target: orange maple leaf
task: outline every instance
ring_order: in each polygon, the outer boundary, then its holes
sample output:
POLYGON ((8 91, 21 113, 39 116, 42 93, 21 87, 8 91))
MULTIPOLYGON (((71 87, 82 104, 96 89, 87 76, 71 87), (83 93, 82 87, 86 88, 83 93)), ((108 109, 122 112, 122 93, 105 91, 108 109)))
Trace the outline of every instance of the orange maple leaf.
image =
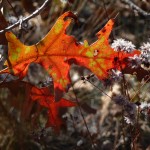
MULTIPOLYGON (((52 28, 49 32, 40 42, 36 44, 31 46, 27 46, 20 42, 13 33, 9 32, 6 33, 6 37, 8 41, 9 50, 8 53, 9 58, 9 62, 6 61, 5 63, 8 67, 0 72, 1 73, 10 73, 17 76, 21 78, 25 76, 27 72, 29 66, 32 62, 40 64, 44 67, 52 78, 53 78, 55 93, 55 99, 59 99, 56 96, 60 97, 58 93, 60 91, 65 91, 66 87, 70 82, 69 74, 70 64, 74 63, 85 66, 101 79, 106 78, 108 74, 108 70, 114 67, 114 58, 118 57, 118 53, 113 50, 109 44, 108 39, 112 29, 115 20, 109 20, 102 30, 97 33, 98 40, 94 43, 90 45, 88 43, 85 39, 84 44, 79 44, 74 37, 66 34, 66 30, 69 25, 72 21, 72 19, 77 17, 71 12, 67 12, 60 16, 52 28)), ((120 63, 125 57, 132 56, 136 53, 138 54, 138 51, 135 51, 129 54, 125 54, 124 52, 120 52, 121 56, 119 59, 120 63)))
POLYGON ((63 124, 63 121, 61 117, 60 116, 59 110, 64 107, 72 107, 78 105, 75 102, 67 100, 62 98, 63 99, 59 99, 61 100, 57 102, 54 100, 54 96, 50 93, 50 90, 46 87, 41 89, 35 88, 37 87, 32 87, 30 97, 31 95, 31 99, 35 101, 35 100, 39 100, 37 101, 39 102, 41 106, 48 108, 48 117, 47 126, 50 126, 54 128, 55 132, 59 132, 60 129, 63 124))

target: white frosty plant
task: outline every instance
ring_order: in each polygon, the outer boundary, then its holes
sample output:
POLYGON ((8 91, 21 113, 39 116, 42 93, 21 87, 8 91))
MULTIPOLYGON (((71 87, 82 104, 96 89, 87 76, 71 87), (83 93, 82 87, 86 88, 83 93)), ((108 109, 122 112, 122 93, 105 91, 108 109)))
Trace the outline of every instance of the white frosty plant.
POLYGON ((129 59, 130 61, 130 67, 135 68, 137 68, 142 65, 145 69, 145 67, 148 68, 150 67, 150 44, 148 41, 147 43, 143 43, 143 44, 140 48, 141 54, 139 56, 135 55, 129 59))
POLYGON ((141 53, 140 57, 143 64, 147 67, 149 67, 150 65, 150 42, 146 42, 148 43, 142 43, 144 44, 140 47, 141 53))
POLYGON ((132 42, 124 40, 124 39, 121 38, 119 39, 114 40, 111 46, 114 50, 120 52, 118 51, 123 51, 129 53, 133 51, 134 49, 135 51, 135 46, 132 42))

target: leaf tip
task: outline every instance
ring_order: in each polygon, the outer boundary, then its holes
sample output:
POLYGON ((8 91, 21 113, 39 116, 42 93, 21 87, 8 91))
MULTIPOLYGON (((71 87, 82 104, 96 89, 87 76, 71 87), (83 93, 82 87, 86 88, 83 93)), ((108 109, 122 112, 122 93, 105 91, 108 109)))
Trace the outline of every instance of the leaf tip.
POLYGON ((6 32, 5 35, 7 40, 10 41, 17 39, 16 38, 16 36, 11 32, 6 32))
POLYGON ((107 39, 110 34, 114 24, 115 20, 116 19, 110 19, 106 24, 96 35, 99 39, 100 37, 105 35, 106 37, 107 39), (106 35, 107 35, 108 36, 106 36, 106 35))
POLYGON ((65 20, 69 18, 73 18, 76 22, 77 21, 77 17, 73 12, 69 11, 68 11, 62 15, 63 19, 65 20))

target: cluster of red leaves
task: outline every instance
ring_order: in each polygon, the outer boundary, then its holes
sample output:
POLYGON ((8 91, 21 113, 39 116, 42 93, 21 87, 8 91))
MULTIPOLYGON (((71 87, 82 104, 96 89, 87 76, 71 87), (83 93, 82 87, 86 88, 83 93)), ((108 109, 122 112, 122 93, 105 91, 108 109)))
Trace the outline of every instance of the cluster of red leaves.
POLYGON ((118 53, 113 50, 109 44, 108 39, 114 24, 114 20, 112 19, 108 21, 104 28, 100 30, 97 34, 98 40, 90 45, 85 39, 84 44, 78 43, 74 37, 66 34, 66 30, 74 18, 76 21, 77 17, 71 12, 67 12, 60 16, 52 28, 46 36, 38 43, 34 45, 30 46, 25 45, 19 41, 13 33, 9 32, 6 33, 6 37, 8 41, 8 49, 9 47, 8 55, 8 59, 4 64, 8 67, 3 70, 0 73, 8 73, 17 76, 21 79, 26 76, 30 63, 34 62, 40 64, 48 73, 53 79, 54 85, 54 96, 50 94, 48 88, 38 89, 33 87, 31 91, 31 96, 32 100, 38 100, 41 105, 48 108, 49 118, 48 125, 53 127, 57 130, 59 130, 62 123, 58 113, 60 107, 68 107, 75 106, 75 103, 64 99, 60 99, 63 92, 65 92, 70 82, 69 72, 71 64, 75 63, 76 64, 84 66, 89 69, 100 79, 107 78, 108 74, 108 70, 114 68, 121 68, 118 66, 126 67, 126 58, 135 54, 139 54, 139 51, 135 50, 133 53, 128 53, 120 52, 119 56, 118 53))

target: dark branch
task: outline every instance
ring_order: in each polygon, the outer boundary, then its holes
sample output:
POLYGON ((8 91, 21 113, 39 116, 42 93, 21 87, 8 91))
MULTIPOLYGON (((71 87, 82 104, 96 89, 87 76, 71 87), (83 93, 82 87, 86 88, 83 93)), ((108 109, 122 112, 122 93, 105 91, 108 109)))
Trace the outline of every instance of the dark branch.
POLYGON ((147 12, 143 10, 135 4, 130 0, 121 0, 130 6, 132 8, 142 15, 145 16, 150 16, 150 13, 147 12))
POLYGON ((36 10, 30 15, 29 16, 22 19, 23 20, 18 20, 17 22, 10 26, 9 26, 6 28, 2 30, 0 30, 0 34, 1 34, 10 30, 20 25, 20 21, 21 21, 23 22, 21 23, 26 22, 32 18, 33 18, 40 14, 45 8, 48 4, 48 2, 49 4, 51 0, 45 0, 45 1, 41 7, 36 10))

